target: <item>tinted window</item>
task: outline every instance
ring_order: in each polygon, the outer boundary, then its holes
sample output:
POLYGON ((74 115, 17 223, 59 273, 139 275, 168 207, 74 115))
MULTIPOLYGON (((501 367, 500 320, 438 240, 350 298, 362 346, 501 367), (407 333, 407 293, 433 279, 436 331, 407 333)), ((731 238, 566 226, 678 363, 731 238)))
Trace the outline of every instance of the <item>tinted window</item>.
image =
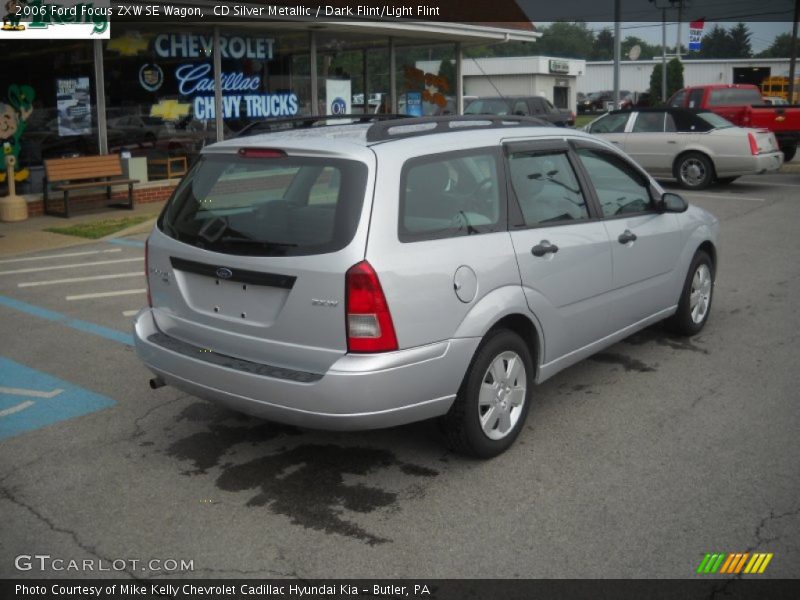
POLYGON ((616 114, 609 114, 602 117, 591 124, 590 133, 623 133, 629 117, 629 113, 618 113, 616 114))
POLYGON ((733 123, 722 117, 714 113, 708 112, 702 112, 697 115, 699 119, 707 123, 712 128, 723 128, 734 127, 733 123))
POLYGON ((465 114, 487 114, 504 115, 509 114, 509 106, 506 101, 498 98, 499 99, 478 99, 472 102, 465 110, 465 114))
POLYGON ((571 222, 588 218, 588 210, 576 177, 565 153, 547 154, 522 152, 511 155, 509 162, 512 186, 519 203, 526 225, 531 226, 562 222, 571 222))
POLYGON ((688 108, 698 108, 701 106, 703 94, 703 89, 699 88, 691 91, 689 95, 689 101, 688 108))
POLYGON ((685 99, 686 92, 682 90, 676 93, 669 102, 669 107, 682 107, 685 99))
POLYGON ((402 242, 466 235, 496 231, 499 227, 502 211, 497 159, 494 151, 484 150, 479 152, 461 153, 451 153, 409 161, 403 170, 399 226, 399 237, 402 242))
POLYGON ((664 112, 643 112, 638 114, 632 130, 634 132, 663 132, 664 128, 664 112))
POLYGON ((593 184, 601 204, 604 216, 609 217, 647 211, 652 208, 652 202, 643 178, 639 173, 620 158, 605 152, 584 148, 579 148, 578 152, 593 184))
POLYGON ((527 104, 524 100, 517 100, 514 105, 513 114, 518 115, 529 115, 529 112, 527 104))
POLYGON ((676 123, 674 117, 669 113, 665 113, 665 132, 673 132, 677 131, 676 123))
POLYGON ((736 105, 744 105, 761 104, 761 95, 756 89, 744 89, 728 88, 726 89, 716 89, 711 91, 708 102, 709 106, 736 105))
POLYGON ((266 256, 284 256, 317 254, 336 251, 347 245, 353 237, 358 221, 365 192, 367 165, 350 160, 294 157, 266 158, 243 157, 231 154, 219 155, 208 154, 202 156, 176 190, 161 218, 159 226, 166 234, 180 241, 213 251, 234 254, 266 256))

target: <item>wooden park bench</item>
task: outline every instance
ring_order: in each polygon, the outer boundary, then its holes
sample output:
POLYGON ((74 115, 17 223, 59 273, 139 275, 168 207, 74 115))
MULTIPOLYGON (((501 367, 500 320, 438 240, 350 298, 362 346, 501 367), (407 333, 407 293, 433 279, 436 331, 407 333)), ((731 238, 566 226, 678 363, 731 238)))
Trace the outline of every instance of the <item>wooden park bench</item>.
POLYGON ((115 207, 133 209, 133 186, 138 180, 124 178, 119 154, 66 158, 44 160, 45 176, 43 184, 44 214, 69 218, 70 191, 105 187, 108 199, 112 198, 112 185, 128 184, 128 202, 109 205, 115 207), (64 209, 60 212, 50 209, 48 205, 49 195, 49 189, 52 184, 54 190, 63 191, 64 209))

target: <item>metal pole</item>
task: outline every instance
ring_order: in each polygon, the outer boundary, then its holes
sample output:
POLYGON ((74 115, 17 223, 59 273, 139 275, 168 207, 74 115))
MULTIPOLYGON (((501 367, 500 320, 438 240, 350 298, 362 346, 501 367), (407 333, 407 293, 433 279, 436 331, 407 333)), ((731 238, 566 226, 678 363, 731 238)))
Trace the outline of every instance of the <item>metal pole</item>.
POLYGON ((389 38, 389 80, 391 107, 391 114, 397 114, 398 110, 398 98, 396 64, 396 54, 395 39, 392 37, 389 38))
POLYGON ((788 100, 790 104, 794 104, 795 81, 798 35, 798 22, 800 19, 800 0, 795 0, 792 37, 790 60, 788 91, 788 100))
POLYGON ((319 116, 318 82, 317 73, 317 53, 316 34, 313 30, 309 32, 309 49, 310 71, 311 101, 311 116, 319 116))
POLYGON ((681 30, 682 10, 683 0, 678 0, 678 7, 677 30, 677 35, 676 56, 680 61, 681 57, 681 30))
POLYGON ((457 42, 455 45, 455 67, 456 104, 456 113, 459 115, 463 115, 464 108, 463 79, 463 72, 462 68, 463 64, 463 47, 461 42, 457 42))
POLYGON ((614 109, 618 109, 620 101, 620 72, 621 50, 621 13, 621 0, 615 0, 614 7, 614 15, 615 21, 614 30, 615 34, 614 45, 614 69, 613 73, 614 85, 613 101, 614 99, 614 109))
POLYGON ((99 154, 108 154, 107 122, 106 113, 106 105, 104 75, 103 50, 102 40, 94 40, 93 48, 94 58, 95 92, 97 100, 97 120, 98 146, 99 154))
POLYGON ((662 11, 662 82, 661 99, 662 103, 666 102, 667 73, 666 64, 667 43, 666 38, 666 10, 665 7, 662 11))
POLYGON ((214 26, 213 33, 213 53, 214 89, 215 121, 216 141, 222 141, 224 138, 223 118, 224 120, 221 79, 221 55, 220 34, 218 26, 214 26))

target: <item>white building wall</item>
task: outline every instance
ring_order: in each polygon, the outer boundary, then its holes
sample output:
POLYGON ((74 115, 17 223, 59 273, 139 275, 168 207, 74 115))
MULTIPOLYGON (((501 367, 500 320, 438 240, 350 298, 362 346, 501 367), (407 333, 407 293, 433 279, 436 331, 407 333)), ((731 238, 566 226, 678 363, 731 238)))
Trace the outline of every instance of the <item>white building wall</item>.
MULTIPOLYGON (((733 84, 733 68, 766 67, 771 68, 771 74, 780 76, 788 73, 789 59, 739 59, 723 60, 700 60, 684 61, 684 82, 686 86, 709 84, 733 84)), ((647 90, 650 86, 650 79, 654 66, 662 62, 658 60, 624 61, 620 67, 620 89, 639 92, 647 90)), ((587 62, 585 72, 577 78, 577 91, 586 93, 597 91, 613 89, 613 62, 607 60, 601 62, 587 62)))

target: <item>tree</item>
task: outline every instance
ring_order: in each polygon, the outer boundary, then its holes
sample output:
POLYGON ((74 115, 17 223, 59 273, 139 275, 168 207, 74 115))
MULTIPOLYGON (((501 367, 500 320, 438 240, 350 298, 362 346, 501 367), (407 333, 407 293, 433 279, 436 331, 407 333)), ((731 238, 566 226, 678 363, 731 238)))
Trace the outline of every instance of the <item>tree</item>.
POLYGON ((547 55, 572 58, 584 58, 591 55, 595 40, 593 31, 589 30, 584 22, 571 23, 563 22, 555 22, 542 30, 543 35, 535 44, 534 52, 538 55, 547 55))
POLYGON ((731 54, 727 57, 732 58, 748 58, 752 57, 752 48, 750 39, 752 34, 746 24, 740 22, 728 31, 731 54))
POLYGON ((676 57, 667 62, 667 98, 671 97, 676 92, 684 87, 684 76, 683 78, 684 68, 683 63, 676 57))
MULTIPOLYGON (((790 33, 784 33, 775 37, 771 45, 759 54, 759 57, 770 58, 787 58, 791 56, 792 36, 790 33)), ((796 53, 800 55, 800 50, 796 53)))
POLYGON ((715 25, 710 31, 703 36, 701 43, 701 48, 698 53, 698 57, 703 58, 727 58, 731 52, 729 33, 722 26, 715 25))
POLYGON ((614 51, 614 36, 610 29, 605 28, 598 33, 595 39, 591 55, 591 60, 612 60, 614 51))
MULTIPOLYGON (((676 57, 667 62, 667 89, 666 98, 670 98, 675 92, 684 87, 683 73, 684 69, 682 62, 676 57)), ((660 63, 655 65, 650 80, 650 90, 653 103, 657 104, 661 102, 662 79, 662 66, 660 63)))

